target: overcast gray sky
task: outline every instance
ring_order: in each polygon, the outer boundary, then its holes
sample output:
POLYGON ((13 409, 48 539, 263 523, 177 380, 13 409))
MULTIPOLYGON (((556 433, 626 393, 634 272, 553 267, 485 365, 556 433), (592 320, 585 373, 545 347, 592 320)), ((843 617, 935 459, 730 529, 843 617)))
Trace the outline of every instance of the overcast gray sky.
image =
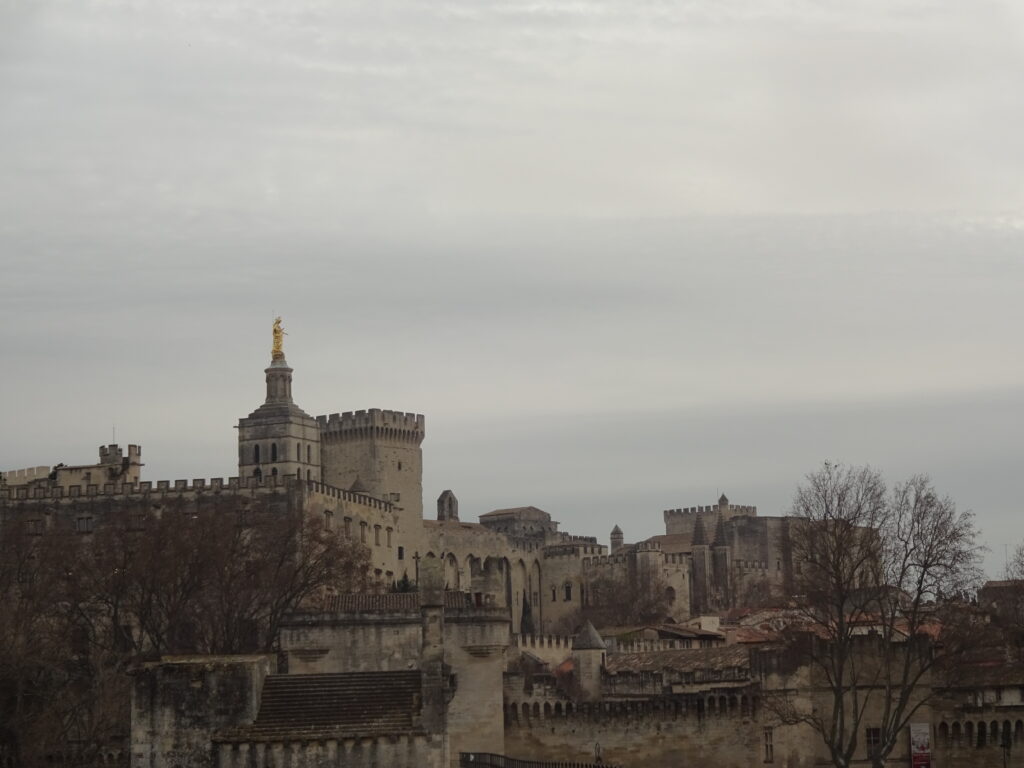
POLYGON ((464 519, 503 505, 537 504, 573 531, 602 537, 618 522, 631 540, 661 532, 663 508, 711 503, 721 491, 768 514, 783 514, 801 477, 825 459, 874 465, 894 480, 922 471, 977 516, 997 571, 1005 545, 1023 540, 1021 475, 1024 374, 1020 333, 1024 319, 1024 3, 982 0, 458 0, 431 2, 307 0, 0 0, 0 321, 3 327, 1 468, 90 461, 116 424, 118 441, 142 443, 149 480, 233 475, 235 422, 261 402, 272 316, 283 314, 298 403, 314 414, 379 406, 426 413, 425 498, 428 512, 444 487, 459 495, 464 519))

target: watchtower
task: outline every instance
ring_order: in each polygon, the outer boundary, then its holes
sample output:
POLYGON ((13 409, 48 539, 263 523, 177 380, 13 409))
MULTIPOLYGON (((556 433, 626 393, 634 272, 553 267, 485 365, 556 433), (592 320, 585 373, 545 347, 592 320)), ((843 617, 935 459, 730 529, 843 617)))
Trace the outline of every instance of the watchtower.
POLYGON ((372 408, 372 409, 317 417, 323 454, 322 459, 323 482, 342 489, 351 489, 357 479, 362 487, 360 492, 389 502, 410 525, 406 525, 407 532, 419 527, 422 516, 422 444, 425 434, 424 415, 372 408))

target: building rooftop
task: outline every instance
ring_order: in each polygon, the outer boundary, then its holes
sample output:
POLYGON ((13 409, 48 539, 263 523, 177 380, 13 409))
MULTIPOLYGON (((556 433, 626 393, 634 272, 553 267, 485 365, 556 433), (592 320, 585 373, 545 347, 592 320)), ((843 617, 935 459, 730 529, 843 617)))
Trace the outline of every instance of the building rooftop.
POLYGON ((731 645, 712 648, 688 649, 617 654, 609 654, 605 666, 609 673, 614 674, 621 672, 653 672, 668 671, 684 673, 700 670, 748 669, 750 664, 748 647, 731 645))
POLYGON ((421 707, 421 674, 417 669, 412 671, 298 675, 272 675, 267 677, 262 692, 258 716, 252 725, 223 732, 216 737, 221 741, 247 740, 262 741, 308 739, 347 736, 372 736, 407 733, 417 730, 417 722, 421 707))
POLYGON ((550 515, 542 510, 533 506, 518 507, 499 509, 480 515, 481 519, 504 516, 512 516, 522 519, 539 520, 550 521, 550 515))
POLYGON ((606 646, 600 635, 596 630, 591 622, 588 619, 573 641, 572 650, 605 650, 606 646))

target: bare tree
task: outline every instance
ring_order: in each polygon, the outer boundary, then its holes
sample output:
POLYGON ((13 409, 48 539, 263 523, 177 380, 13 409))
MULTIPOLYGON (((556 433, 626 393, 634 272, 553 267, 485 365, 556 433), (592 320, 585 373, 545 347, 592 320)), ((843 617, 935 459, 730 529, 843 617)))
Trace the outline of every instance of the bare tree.
POLYGON ((820 736, 835 767, 846 768, 857 755, 861 743, 875 768, 882 766, 918 709, 941 691, 946 676, 969 645, 962 623, 968 618, 953 599, 978 583, 980 553, 972 513, 958 511, 951 499, 938 496, 926 476, 917 476, 888 490, 880 475, 872 470, 825 463, 797 491, 793 505, 792 545, 797 587, 800 593, 802 622, 791 628, 792 648, 809 678, 812 696, 779 695, 770 704, 782 722, 807 724, 820 736))
POLYGON ((228 498, 206 505, 187 503, 165 508, 159 516, 130 507, 108 509, 96 532, 85 537, 60 524, 44 530, 9 518, 0 528, 0 762, 6 755, 19 766, 43 765, 53 753, 74 764, 88 764, 102 748, 123 738, 128 715, 128 666, 137 656, 173 652, 230 653, 274 650, 282 616, 302 605, 321 600, 326 593, 365 589, 370 554, 365 546, 297 509, 274 508, 248 499, 228 498))

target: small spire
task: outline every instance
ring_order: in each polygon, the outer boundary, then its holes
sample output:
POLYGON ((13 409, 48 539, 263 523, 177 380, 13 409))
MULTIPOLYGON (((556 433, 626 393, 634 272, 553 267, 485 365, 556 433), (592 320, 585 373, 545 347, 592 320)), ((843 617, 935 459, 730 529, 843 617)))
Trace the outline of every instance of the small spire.
POLYGON ((619 526, 616 524, 613 528, 611 532, 613 534, 621 534, 623 533, 619 526))
POLYGON ((718 501, 719 505, 723 507, 729 505, 729 500, 723 492, 718 501))
POLYGON ((585 624, 580 631, 574 638, 572 646, 572 650, 605 650, 606 647, 600 635, 594 627, 590 620, 587 620, 585 624))

